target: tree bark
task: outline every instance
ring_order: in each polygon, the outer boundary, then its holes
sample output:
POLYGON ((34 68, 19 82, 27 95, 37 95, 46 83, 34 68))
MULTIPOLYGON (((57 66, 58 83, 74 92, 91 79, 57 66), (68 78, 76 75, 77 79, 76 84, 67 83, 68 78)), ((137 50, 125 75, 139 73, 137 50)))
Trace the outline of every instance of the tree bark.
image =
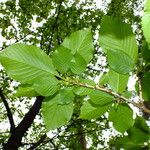
POLYGON ((42 96, 38 96, 36 99, 35 103, 33 105, 30 109, 28 113, 25 115, 23 119, 20 123, 15 129, 13 133, 11 133, 10 137, 7 142, 6 145, 5 143, 3 149, 6 150, 16 150, 22 145, 21 140, 22 142, 22 138, 26 132, 33 122, 35 118, 36 115, 38 114, 41 107, 42 101, 43 101, 43 97, 42 96))

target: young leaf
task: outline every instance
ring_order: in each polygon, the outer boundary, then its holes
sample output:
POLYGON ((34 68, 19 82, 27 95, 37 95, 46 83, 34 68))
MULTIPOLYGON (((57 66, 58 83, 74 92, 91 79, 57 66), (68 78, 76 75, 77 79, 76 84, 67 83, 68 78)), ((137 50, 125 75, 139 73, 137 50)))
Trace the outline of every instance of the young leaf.
POLYGON ((100 46, 101 46, 106 50, 118 50, 122 51, 130 56, 134 63, 137 61, 138 53, 138 49, 135 37, 132 31, 132 29, 128 24, 124 23, 120 20, 117 18, 116 18, 109 16, 104 16, 101 23, 100 34, 100 40, 99 38, 100 46))
POLYGON ((145 8, 143 17, 142 18, 142 27, 144 35, 149 46, 149 50, 150 48, 150 26, 149 28, 150 24, 150 1, 148 0, 147 1, 145 4, 145 7, 143 8, 145 8))
POLYGON ((112 121, 113 123, 114 128, 120 132, 123 133, 134 125, 133 112, 127 104, 119 104, 116 109, 114 106, 110 111, 109 114, 109 121, 112 121))
POLYGON ((42 112, 45 124, 48 131, 54 129, 55 129, 64 125, 70 120, 73 112, 73 102, 68 103, 70 104, 64 105, 59 104, 60 98, 59 94, 54 97, 50 97, 46 98, 44 102, 42 104, 42 112))
POLYGON ((84 72, 86 68, 86 64, 87 66, 86 62, 80 54, 76 53, 71 61, 70 68, 71 66, 71 71, 75 74, 80 74, 84 72))
POLYGON ((52 95, 58 91, 59 87, 59 82, 54 76, 51 76, 47 77, 43 77, 39 79, 38 79, 34 82, 33 86, 36 92, 43 96, 48 96, 52 95))
POLYGON ((91 29, 87 29, 85 30, 80 30, 73 33, 68 37, 66 38, 65 39, 62 45, 67 48, 71 50, 73 55, 74 54, 77 52, 83 57, 87 64, 92 59, 94 47, 93 46, 93 42, 92 38, 91 29))
POLYGON ((39 95, 34 89, 32 85, 24 84, 26 85, 22 84, 24 85, 20 85, 17 90, 15 94, 12 96, 19 97, 34 97, 39 95))
POLYGON ((73 54, 71 54, 71 50, 66 48, 62 46, 61 46, 57 48, 54 52, 52 56, 52 60, 54 65, 57 69, 58 71, 62 73, 66 73, 70 67, 71 61, 73 58, 73 54))
POLYGON ((39 78, 53 74, 53 75, 57 75, 57 72, 56 72, 51 60, 43 51, 35 46, 31 46, 23 44, 14 44, 16 45, 12 45, 7 48, 1 53, 0 54, 0 61, 5 68, 8 75, 14 79, 15 79, 22 83, 27 83, 31 84, 33 83, 35 79, 39 78))
POLYGON ((108 104, 103 106, 95 107, 91 105, 88 101, 86 101, 81 108, 81 112, 79 117, 82 119, 92 119, 101 117, 104 113, 108 111, 108 110, 111 106, 111 104, 108 104))
POLYGON ((125 92, 125 90, 127 86, 129 75, 126 75, 120 74, 116 72, 111 69, 110 69, 108 73, 108 82, 110 86, 112 89, 113 90, 116 92, 122 93, 124 90, 125 92))
POLYGON ((115 71, 121 74, 127 74, 133 70, 134 64, 133 60, 131 59, 129 55, 128 55, 122 51, 116 50, 108 50, 107 52, 108 60, 110 68, 111 68, 115 71))

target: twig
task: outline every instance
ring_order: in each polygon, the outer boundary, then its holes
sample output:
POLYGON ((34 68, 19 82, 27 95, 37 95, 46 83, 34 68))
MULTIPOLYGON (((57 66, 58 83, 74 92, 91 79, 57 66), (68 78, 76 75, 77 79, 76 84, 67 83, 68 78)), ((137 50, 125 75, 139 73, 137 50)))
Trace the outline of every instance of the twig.
POLYGON ((46 138, 46 134, 42 135, 44 136, 40 136, 42 137, 38 140, 40 141, 38 141, 31 146, 28 150, 33 150, 39 146, 45 139, 46 138))
MULTIPOLYGON (((83 83, 76 82, 72 81, 69 81, 73 84, 79 86, 88 88, 98 90, 106 93, 113 96, 114 97, 119 99, 123 101, 131 104, 137 107, 147 114, 149 114, 150 116, 150 110, 145 107, 146 106, 142 104, 144 103, 139 102, 141 103, 135 103, 137 102, 130 101, 126 98, 122 96, 117 93, 116 93, 109 89, 107 89, 103 87, 97 86, 99 85, 94 86, 83 83)), ((141 99, 140 101, 142 101, 141 99)))
MULTIPOLYGON (((23 40, 29 35, 34 33, 36 32, 32 31, 31 32, 23 37, 19 38, 21 39, 16 39, 16 41, 15 42, 11 44, 6 46, 7 47, 1 47, 0 51, 4 50, 4 49, 13 44, 15 44, 23 40)), ((39 36, 41 36, 40 34, 39 36)))
POLYGON ((0 88, 0 96, 3 102, 6 109, 8 118, 10 123, 10 133, 13 133, 15 128, 14 119, 13 121, 13 116, 10 109, 7 101, 4 95, 2 90, 0 88))

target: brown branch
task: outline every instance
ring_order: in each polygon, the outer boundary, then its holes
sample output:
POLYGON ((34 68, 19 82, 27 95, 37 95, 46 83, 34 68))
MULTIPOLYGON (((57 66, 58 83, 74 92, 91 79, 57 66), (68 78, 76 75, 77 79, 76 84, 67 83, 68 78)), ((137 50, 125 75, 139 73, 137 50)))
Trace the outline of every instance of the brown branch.
POLYGON ((10 109, 7 101, 4 95, 2 90, 0 88, 0 96, 3 102, 7 112, 7 116, 9 120, 10 126, 10 133, 14 133, 13 132, 15 128, 14 119, 13 121, 13 116, 10 109))
POLYGON ((36 115, 38 114, 41 107, 42 101, 43 101, 43 97, 42 96, 38 96, 35 101, 35 102, 31 108, 30 108, 29 112, 25 115, 23 119, 20 123, 15 129, 15 130, 10 136, 6 144, 5 143, 3 149, 6 150, 16 150, 22 145, 21 140, 22 142, 22 138, 26 132, 33 122, 33 119, 34 121, 36 115))

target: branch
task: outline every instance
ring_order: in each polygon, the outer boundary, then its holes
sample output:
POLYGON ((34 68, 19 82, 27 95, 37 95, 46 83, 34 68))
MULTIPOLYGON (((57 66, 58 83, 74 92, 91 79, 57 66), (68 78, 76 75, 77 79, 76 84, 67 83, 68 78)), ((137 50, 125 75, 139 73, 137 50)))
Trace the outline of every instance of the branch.
POLYGON ((45 139, 46 138, 46 134, 42 135, 44 136, 40 136, 42 137, 38 140, 40 141, 38 141, 31 146, 28 150, 33 150, 39 146, 45 139))
MULTIPOLYGON (((16 39, 16 41, 11 44, 4 47, 0 47, 0 51, 1 51, 5 49, 11 45, 15 44, 23 40, 28 36, 31 34, 34 34, 36 32, 32 31, 31 32, 30 31, 28 35, 27 33, 24 37, 19 38, 21 39, 16 39)), ((39 36, 41 36, 40 34, 39 36)))
POLYGON ((4 95, 2 90, 0 88, 0 96, 3 102, 7 112, 8 120, 9 118, 10 128, 10 133, 14 133, 13 132, 15 128, 15 126, 12 114, 7 101, 4 95))
POLYGON ((116 93, 109 89, 107 89, 103 87, 97 85, 95 86, 90 85, 83 83, 82 83, 71 81, 72 84, 83 87, 89 88, 95 90, 93 89, 101 91, 113 96, 113 97, 117 98, 122 101, 129 103, 137 107, 145 113, 149 115, 150 115, 150 111, 147 107, 146 108, 144 104, 140 102, 141 103, 135 103, 137 102, 130 101, 126 98, 122 96, 117 93, 116 93))
POLYGON ((61 7, 63 0, 61 0, 59 6, 58 7, 58 11, 55 22, 54 23, 52 29, 52 31, 49 44, 48 47, 47 54, 51 53, 50 52, 52 41, 54 35, 54 31, 57 23, 57 21, 59 17, 61 7))
POLYGON ((42 135, 40 139, 38 139, 40 140, 35 143, 22 143, 23 147, 25 145, 29 145, 27 146, 32 145, 28 150, 32 150, 36 149, 40 144, 41 146, 46 144, 49 143, 52 145, 55 150, 58 150, 58 148, 53 141, 53 138, 55 139, 59 136, 57 135, 53 136, 55 137, 49 139, 45 133, 43 136, 42 135))
POLYGON ((41 107, 42 101, 43 101, 43 97, 42 96, 38 96, 36 99, 35 103, 33 105, 30 109, 28 113, 25 115, 23 119, 20 123, 15 129, 15 132, 13 132, 7 142, 4 146, 3 149, 6 150, 17 150, 19 146, 20 147, 22 145, 21 140, 22 142, 22 138, 26 132, 33 122, 33 119, 34 121, 36 115, 38 114, 41 107))
POLYGON ((87 69, 92 70, 90 71, 100 72, 103 70, 101 69, 95 69, 90 66, 87 66, 87 69))

